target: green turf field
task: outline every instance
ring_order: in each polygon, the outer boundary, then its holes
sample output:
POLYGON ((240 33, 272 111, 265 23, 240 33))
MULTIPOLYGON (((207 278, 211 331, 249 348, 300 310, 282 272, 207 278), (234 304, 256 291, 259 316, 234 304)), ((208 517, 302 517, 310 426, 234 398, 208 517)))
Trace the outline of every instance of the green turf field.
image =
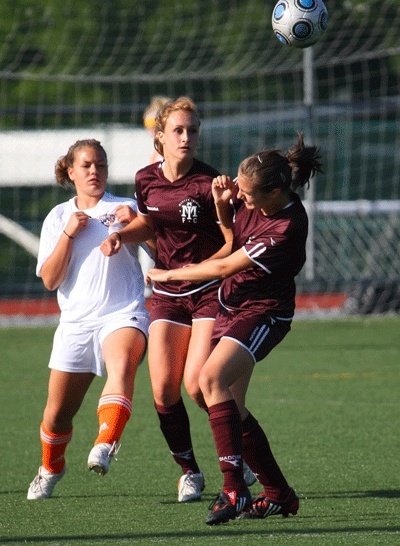
MULTIPOLYGON (((86 460, 97 430, 96 407, 103 380, 96 380, 75 421, 74 437, 67 451, 68 473, 56 487, 53 499, 43 501, 26 501, 27 489, 41 461, 38 429, 45 400, 48 374, 47 365, 53 328, 0 329, 1 364, 0 369, 1 428, 0 487, 0 544, 71 545, 118 545, 142 544, 248 546, 266 544, 287 545, 400 545, 400 474, 399 470, 400 388, 400 317, 342 320, 296 321, 290 334, 266 361, 257 365, 248 397, 248 406, 264 427, 280 464, 302 501, 297 517, 273 517, 257 521, 233 521, 222 526, 208 527, 204 522, 210 504, 222 485, 207 417, 189 401, 187 407, 191 417, 194 443, 200 465, 207 476, 203 501, 189 505, 176 503, 179 468, 174 464, 162 437, 153 407, 146 364, 142 365, 137 378, 133 415, 122 439, 122 448, 108 475, 101 478, 86 471, 86 460)), ((260 488, 254 485, 251 489, 255 495, 260 488)))

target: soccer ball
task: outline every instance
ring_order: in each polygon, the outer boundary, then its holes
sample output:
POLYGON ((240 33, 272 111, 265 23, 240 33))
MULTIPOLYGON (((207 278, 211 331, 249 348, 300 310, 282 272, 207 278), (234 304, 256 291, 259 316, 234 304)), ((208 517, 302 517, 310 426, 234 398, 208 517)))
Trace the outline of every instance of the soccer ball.
POLYGON ((322 0, 279 0, 274 8, 272 16, 272 27, 277 38, 286 45, 298 48, 305 48, 310 46, 317 42, 327 27, 329 18, 327 9, 322 0))

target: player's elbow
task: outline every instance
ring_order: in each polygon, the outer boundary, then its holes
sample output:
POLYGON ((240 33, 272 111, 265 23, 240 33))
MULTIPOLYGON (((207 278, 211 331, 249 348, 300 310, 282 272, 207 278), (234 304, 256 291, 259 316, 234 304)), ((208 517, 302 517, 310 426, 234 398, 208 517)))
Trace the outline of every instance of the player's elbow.
POLYGON ((231 269, 228 264, 221 262, 218 267, 217 272, 216 270, 217 278, 224 279, 232 275, 232 273, 231 269))
POLYGON ((47 290, 52 291, 56 290, 59 286, 61 281, 55 276, 51 274, 50 275, 48 271, 42 269, 40 273, 40 276, 44 285, 47 290))
POLYGON ((44 285, 47 290, 52 291, 56 290, 59 286, 60 283, 53 279, 46 279, 42 278, 42 281, 44 285))

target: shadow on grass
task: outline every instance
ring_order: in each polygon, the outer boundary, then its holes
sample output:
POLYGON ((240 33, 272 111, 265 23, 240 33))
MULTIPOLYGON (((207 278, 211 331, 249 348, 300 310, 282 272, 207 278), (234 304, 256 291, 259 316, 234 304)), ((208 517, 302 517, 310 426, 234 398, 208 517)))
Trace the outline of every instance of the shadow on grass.
MULTIPOLYGON (((53 543, 56 541, 68 541, 68 543, 74 543, 81 544, 85 541, 96 540, 96 541, 105 540, 148 540, 153 542, 158 538, 162 541, 170 539, 178 541, 185 538, 196 539, 204 538, 208 539, 212 537, 224 537, 226 540, 227 532, 226 524, 223 524, 208 531, 191 533, 187 532, 143 533, 111 534, 69 535, 60 536, 54 535, 50 537, 42 536, 24 536, 22 540, 26 543, 53 543)), ((313 528, 305 529, 278 529, 261 531, 258 529, 251 530, 247 525, 235 530, 229 529, 229 535, 231 538, 238 537, 242 537, 245 532, 247 537, 264 535, 296 536, 296 537, 307 536, 314 536, 331 534, 336 535, 347 533, 355 534, 360 533, 364 535, 369 532, 387 534, 398 533, 400 530, 400 526, 362 527, 343 527, 335 529, 323 528, 317 530, 313 528)), ((16 539, 21 541, 21 537, 16 538, 2 538, 0 535, 0 544, 15 543, 16 539)))
MULTIPOLYGON (((78 494, 74 495, 70 494, 57 494, 57 492, 53 496, 48 499, 45 499, 45 503, 54 499, 69 499, 74 498, 78 499, 83 498, 103 498, 111 497, 115 498, 116 496, 121 497, 131 497, 130 493, 120 493, 116 494, 115 492, 101 493, 94 493, 90 495, 82 494, 78 494)), ((28 490, 29 484, 26 489, 0 491, 0 495, 10 495, 17 494, 15 495, 21 494, 25 496, 28 490)))
MULTIPOLYGON (((329 535, 333 537, 349 534, 355 536, 369 533, 387 535, 392 535, 400 532, 400 525, 370 525, 366 526, 346 525, 331 527, 327 525, 317 528, 309 526, 305 527, 296 525, 302 519, 305 524, 304 518, 289 518, 282 521, 283 526, 270 528, 266 527, 261 528, 259 524, 264 522, 236 521, 212 527, 204 527, 204 531, 197 530, 190 532, 183 531, 163 532, 145 532, 113 533, 63 534, 48 536, 30 536, 0 537, 0 544, 26 543, 37 544, 64 543, 81 545, 82 544, 90 544, 94 541, 129 541, 133 544, 137 541, 162 542, 170 540, 174 543, 186 539, 208 540, 222 538, 226 539, 227 535, 232 539, 246 535, 250 539, 254 537, 260 538, 267 536, 272 536, 292 539, 304 537, 325 537, 329 535)), ((301 494, 299 498, 306 499, 365 499, 370 498, 393 499, 400 498, 400 490, 386 490, 349 491, 336 491, 324 493, 310 491, 301 494)), ((62 498, 91 498, 93 495, 63 495, 62 498)), ((114 497, 116 494, 100 494, 92 497, 114 497)), ((158 501, 162 504, 176 504, 176 502, 158 501)), ((58 500, 62 497, 55 497, 49 500, 58 500)), ((11 492, 0 492, 0 494, 8 494, 11 492)))
MULTIPOLYGON (((299 498, 304 500, 311 499, 336 498, 340 499, 347 498, 386 498, 391 499, 396 498, 400 498, 400 490, 368 490, 366 491, 345 491, 327 492, 323 494, 319 492, 307 492, 300 494, 298 493, 299 498)), ((58 495, 56 494, 46 501, 54 499, 67 498, 100 498, 114 497, 116 496, 115 492, 109 492, 107 493, 95 493, 92 495, 79 494, 75 495, 68 494, 58 495)), ((27 490, 13 490, 1 491, 0 489, 0 495, 25 494, 27 490)), ((214 493, 202 494, 202 501, 213 501, 219 493, 214 493)), ((169 505, 173 505, 177 503, 176 500, 159 500, 160 504, 169 505)), ((127 493, 118 493, 117 497, 130 497, 131 495, 127 493)), ((155 495, 161 497, 165 495, 155 495)), ((164 496, 169 498, 169 494, 164 496)))
POLYGON ((339 498, 337 499, 350 498, 386 498, 391 499, 396 498, 400 498, 400 490, 368 490, 366 491, 348 491, 330 492, 322 494, 319 492, 310 492, 300 495, 300 498, 306 499, 339 498))

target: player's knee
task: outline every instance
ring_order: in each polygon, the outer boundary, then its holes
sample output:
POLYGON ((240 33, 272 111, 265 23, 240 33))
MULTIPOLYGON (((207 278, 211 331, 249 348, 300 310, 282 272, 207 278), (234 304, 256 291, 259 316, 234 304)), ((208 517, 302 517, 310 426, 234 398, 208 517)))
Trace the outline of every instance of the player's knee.
POLYGON ((218 382, 217 378, 213 375, 208 374, 206 371, 201 371, 199 378, 199 387, 205 399, 211 396, 214 391, 218 388, 218 382))
POLYGON ((72 428, 72 421, 75 414, 67 408, 52 408, 46 407, 43 417, 43 423, 46 429, 52 432, 61 432, 69 430, 72 428))
POLYGON ((166 385, 162 386, 161 385, 157 386, 153 386, 153 397, 156 404, 161 406, 168 407, 173 406, 178 403, 181 398, 181 394, 180 390, 173 389, 166 385))
POLYGON ((201 396, 201 391, 198 382, 198 378, 189 378, 185 377, 184 382, 184 384, 186 391, 190 397, 191 398, 197 403, 197 399, 201 396))

